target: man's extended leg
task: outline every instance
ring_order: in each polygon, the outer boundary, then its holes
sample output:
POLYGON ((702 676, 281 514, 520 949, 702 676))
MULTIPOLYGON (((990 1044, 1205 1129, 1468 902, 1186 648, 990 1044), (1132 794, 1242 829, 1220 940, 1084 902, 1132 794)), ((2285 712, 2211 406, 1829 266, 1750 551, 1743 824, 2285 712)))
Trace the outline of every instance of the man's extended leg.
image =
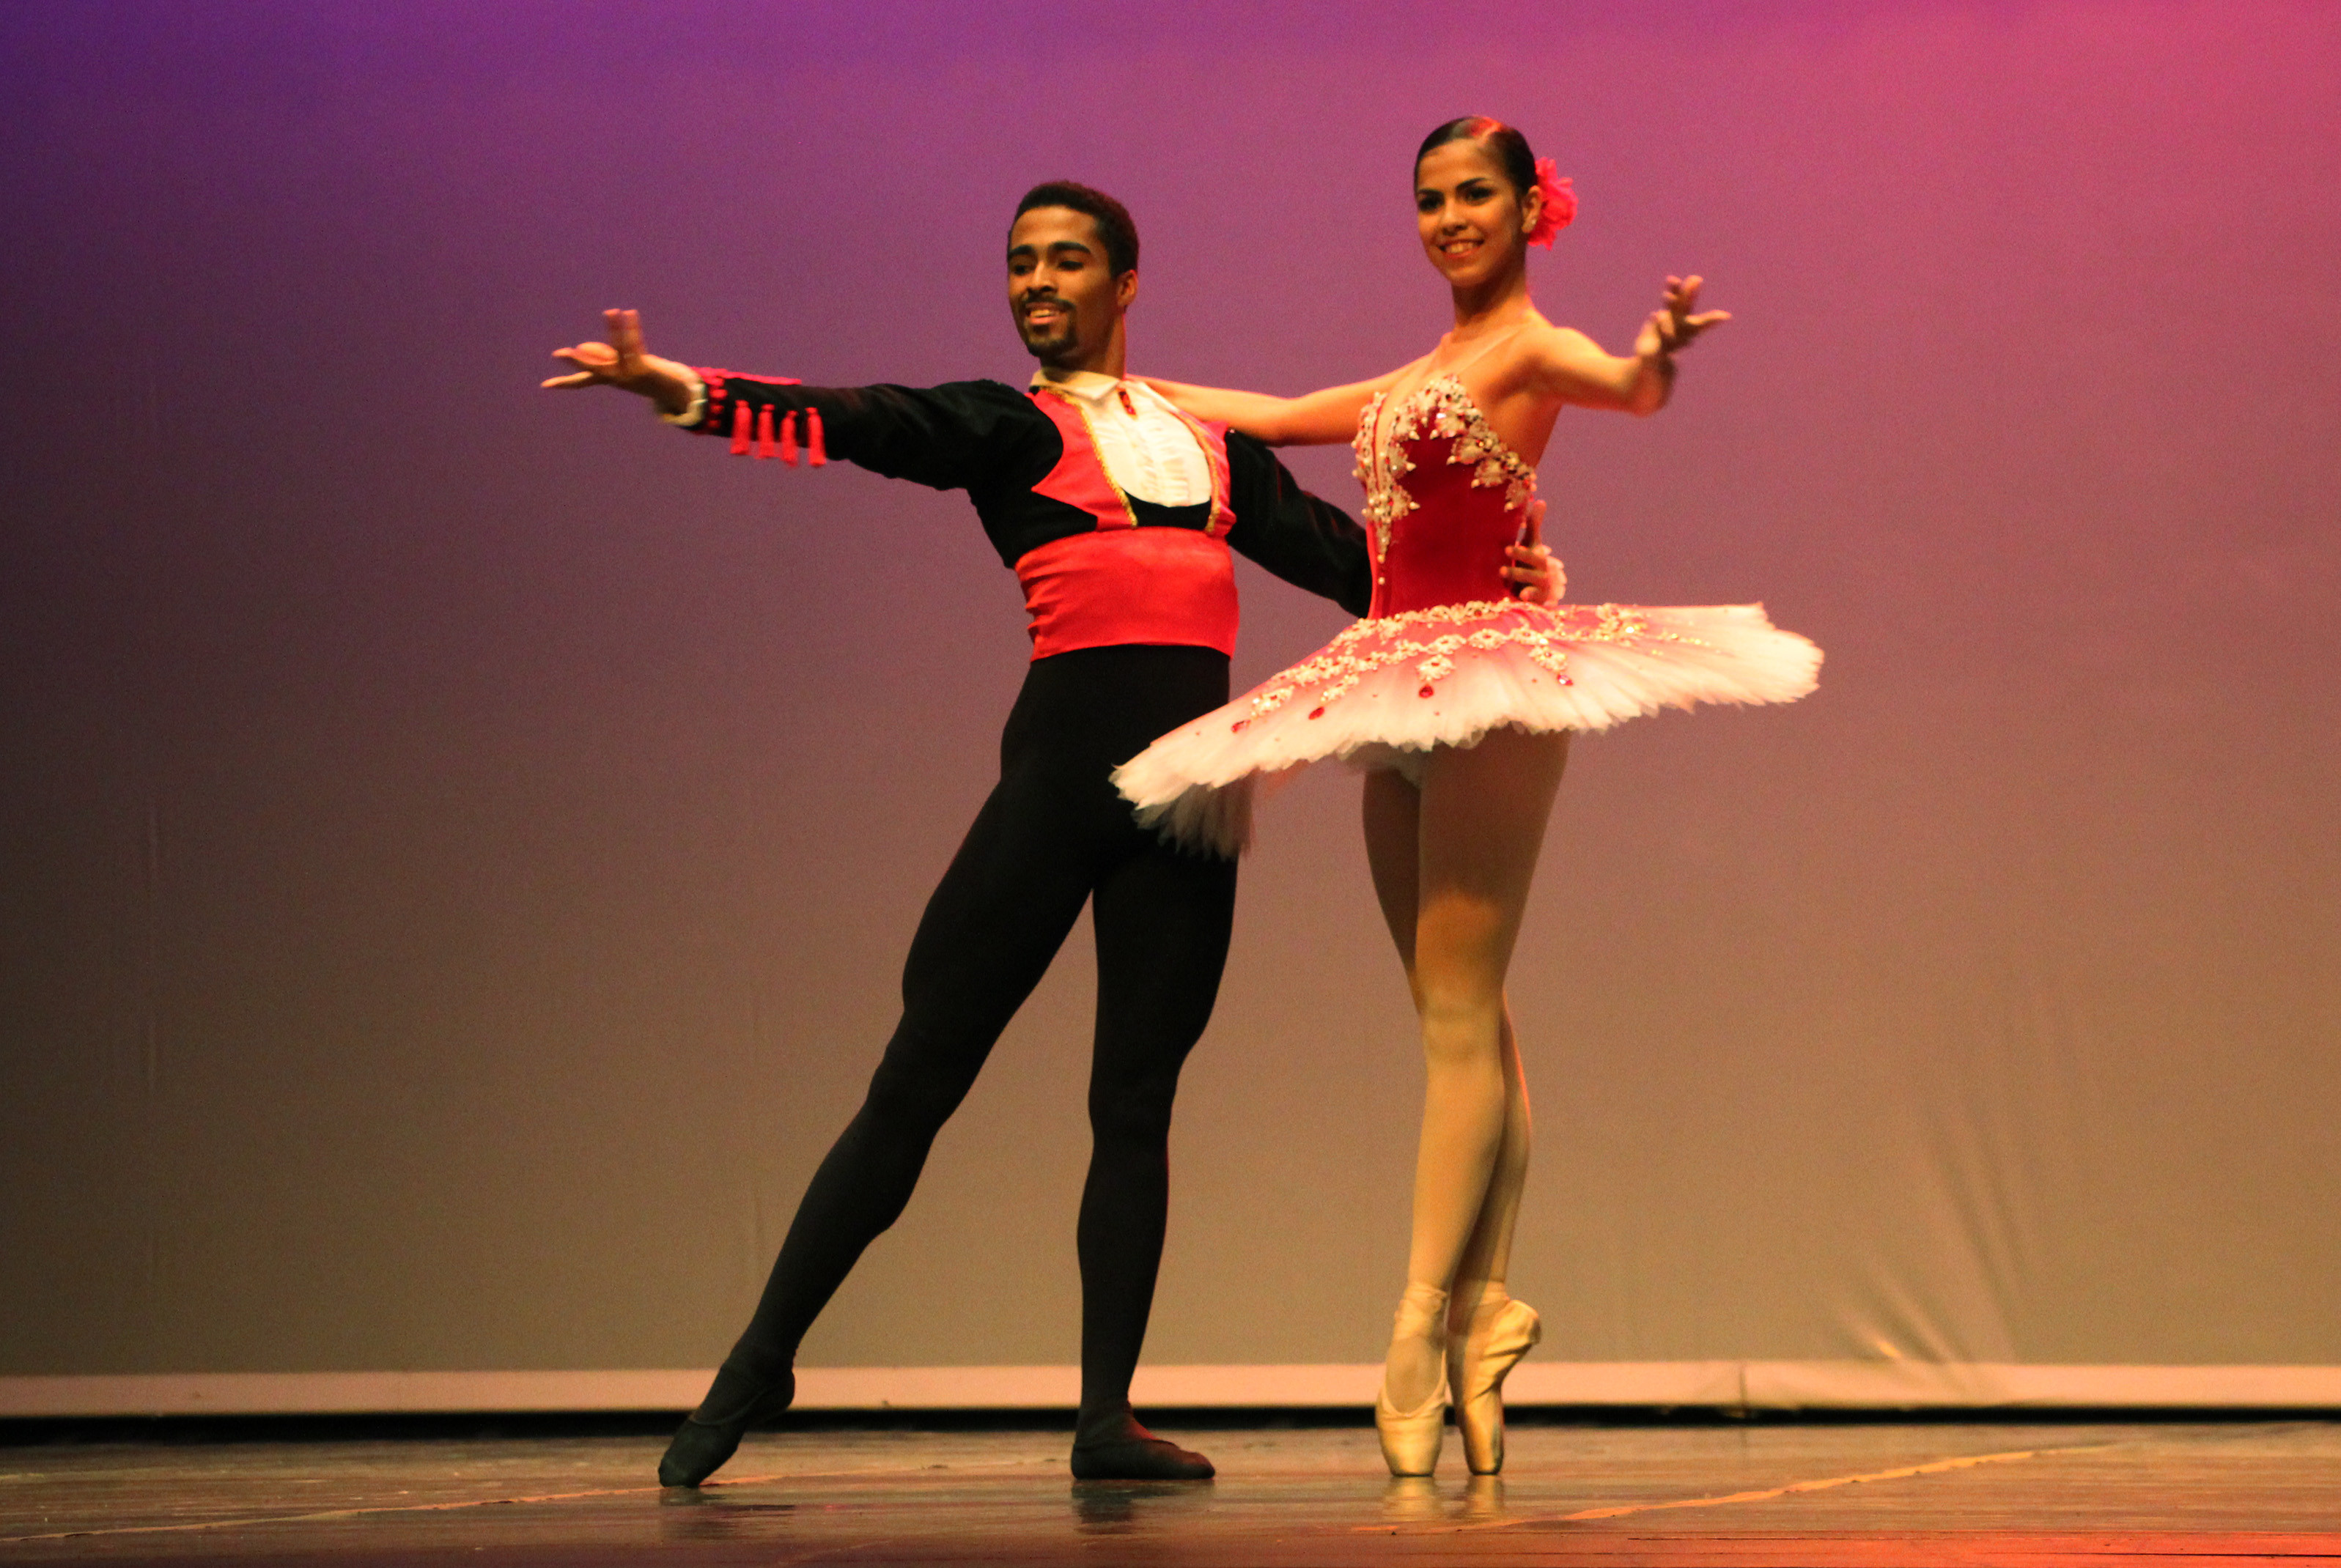
POLYGON ((1094 1146, 1078 1226, 1082 1292, 1082 1403, 1072 1458, 1075 1475, 1088 1479, 1202 1479, 1213 1474, 1207 1459, 1150 1434, 1135 1419, 1127 1395, 1146 1331, 1162 1249, 1168 1199, 1168 1136, 1180 1071, 1212 1010, 1227 953, 1236 888, 1235 862, 1179 853, 1151 840, 1100 880, 1093 907, 1098 961, 1098 1014, 1089 1103, 1094 1146))
POLYGON ((698 1410, 677 1434, 659 1468, 662 1485, 694 1485, 729 1458, 747 1427, 786 1408, 793 1392, 793 1360, 801 1339, 870 1243, 900 1217, 939 1129, 961 1103, 1001 1031, 1045 971, 1088 896, 1093 859, 1062 827, 1062 793, 1046 767, 1016 767, 1012 759, 927 906, 911 949, 903 978, 904 1010, 859 1111, 818 1168, 792 1221, 757 1308, 698 1410))

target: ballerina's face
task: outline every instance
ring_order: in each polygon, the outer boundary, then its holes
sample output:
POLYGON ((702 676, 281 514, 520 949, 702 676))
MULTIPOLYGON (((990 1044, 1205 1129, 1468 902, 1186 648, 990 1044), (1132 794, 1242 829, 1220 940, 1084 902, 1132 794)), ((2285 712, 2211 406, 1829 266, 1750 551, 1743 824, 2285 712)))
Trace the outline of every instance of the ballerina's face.
POLYGON ((1415 179, 1419 229, 1427 253, 1433 265, 1457 287, 1478 283, 1520 262, 1526 228, 1534 222, 1540 197, 1530 192, 1526 205, 1498 160, 1479 140, 1469 138, 1440 144, 1420 160, 1415 179))

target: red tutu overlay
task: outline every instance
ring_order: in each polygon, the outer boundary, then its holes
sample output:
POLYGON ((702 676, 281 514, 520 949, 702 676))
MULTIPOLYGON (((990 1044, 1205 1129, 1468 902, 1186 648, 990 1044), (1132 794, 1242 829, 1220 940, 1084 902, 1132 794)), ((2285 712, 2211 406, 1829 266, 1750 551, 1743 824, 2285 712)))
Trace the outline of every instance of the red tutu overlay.
POLYGON ((1232 856, 1248 847, 1258 789, 1310 763, 1333 757, 1363 769, 1397 769, 1414 778, 1435 746, 1469 747, 1493 729, 1598 731, 1629 718, 1703 702, 1773 703, 1796 700, 1815 689, 1822 654, 1808 639, 1772 626, 1760 605, 1659 608, 1489 600, 1426 608, 1356 622, 1323 649, 1220 709, 1156 741, 1112 775, 1141 820, 1185 848, 1232 856))

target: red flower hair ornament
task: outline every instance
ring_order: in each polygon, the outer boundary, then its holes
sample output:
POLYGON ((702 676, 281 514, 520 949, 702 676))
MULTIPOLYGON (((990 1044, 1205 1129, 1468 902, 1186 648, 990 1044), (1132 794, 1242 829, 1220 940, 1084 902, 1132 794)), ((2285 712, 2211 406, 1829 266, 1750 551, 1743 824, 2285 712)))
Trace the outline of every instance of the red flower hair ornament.
POLYGON ((1543 199, 1539 221, 1524 236, 1526 243, 1550 248, 1559 232, 1571 222, 1576 214, 1578 203, 1569 179, 1557 176, 1556 164, 1549 158, 1538 158, 1534 164, 1538 191, 1543 199))

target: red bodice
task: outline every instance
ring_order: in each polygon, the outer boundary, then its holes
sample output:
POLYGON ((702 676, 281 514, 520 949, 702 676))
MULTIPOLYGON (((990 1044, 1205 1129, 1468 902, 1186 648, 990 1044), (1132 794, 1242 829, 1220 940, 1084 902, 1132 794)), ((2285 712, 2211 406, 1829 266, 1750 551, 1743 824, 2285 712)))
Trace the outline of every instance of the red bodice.
POLYGON ((1535 471, 1500 442, 1457 378, 1444 374, 1392 404, 1378 395, 1363 412, 1355 447, 1375 565, 1376 584, 1370 616, 1380 618, 1442 605, 1507 600, 1513 587, 1501 574, 1534 491, 1535 471))

